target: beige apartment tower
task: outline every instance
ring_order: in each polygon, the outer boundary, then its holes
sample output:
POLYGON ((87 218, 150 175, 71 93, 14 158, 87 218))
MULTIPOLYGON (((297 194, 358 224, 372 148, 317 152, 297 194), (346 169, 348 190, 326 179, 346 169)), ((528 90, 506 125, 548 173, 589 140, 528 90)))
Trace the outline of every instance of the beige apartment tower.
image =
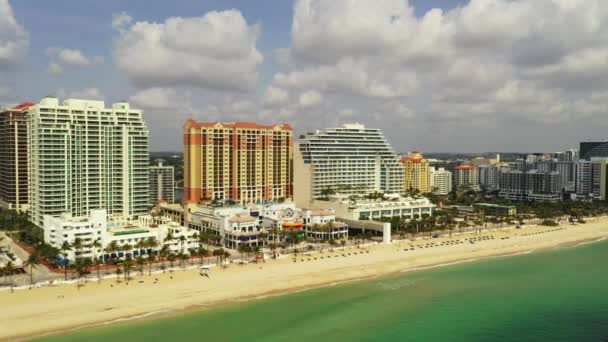
POLYGON ((288 124, 264 125, 243 122, 223 123, 199 123, 190 119, 184 126, 184 203, 205 202, 216 200, 230 200, 246 203, 291 199, 293 195, 293 162, 292 158, 293 140, 293 130, 288 124))

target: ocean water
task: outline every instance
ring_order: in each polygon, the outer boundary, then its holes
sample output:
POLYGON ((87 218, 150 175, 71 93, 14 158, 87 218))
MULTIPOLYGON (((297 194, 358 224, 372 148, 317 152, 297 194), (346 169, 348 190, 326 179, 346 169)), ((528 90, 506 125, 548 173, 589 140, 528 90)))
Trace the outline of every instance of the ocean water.
POLYGON ((337 285, 283 296, 230 305, 211 310, 184 314, 168 318, 146 320, 82 330, 58 336, 46 337, 42 341, 113 341, 315 341, 608 341, 608 241, 576 247, 507 257, 488 259, 361 282, 337 285))

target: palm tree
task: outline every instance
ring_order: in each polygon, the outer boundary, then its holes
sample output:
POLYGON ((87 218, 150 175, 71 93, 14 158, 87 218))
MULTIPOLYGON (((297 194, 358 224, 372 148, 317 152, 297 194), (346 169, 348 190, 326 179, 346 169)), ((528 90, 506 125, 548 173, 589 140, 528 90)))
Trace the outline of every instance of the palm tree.
POLYGON ((146 241, 145 245, 149 250, 148 256, 149 268, 149 275, 151 275, 152 262, 153 264, 155 257, 155 251, 158 247, 159 243, 158 242, 155 238, 151 237, 149 237, 146 241))
POLYGON ((184 253, 180 253, 179 255, 180 261, 182 265, 184 272, 186 267, 186 262, 189 258, 188 254, 184 253))
POLYGON ((30 288, 32 287, 33 283, 33 269, 41 264, 41 260, 40 256, 36 251, 28 256, 28 259, 24 262, 24 266, 30 268, 30 288))
POLYGON ((97 273, 98 283, 101 281, 100 274, 100 261, 98 258, 97 254, 97 250, 102 247, 102 245, 99 239, 96 239, 89 244, 89 246, 93 251, 93 261, 96 266, 97 273))
POLYGON ((143 271, 145 263, 146 262, 144 258, 140 255, 136 258, 136 264, 137 262, 138 269, 140 276, 143 274, 143 271))
POLYGON ((176 259, 176 255, 173 253, 169 253, 167 257, 168 260, 170 264, 170 268, 174 268, 173 267, 174 264, 173 264, 176 259))
POLYGON ((219 266, 221 264, 221 260, 224 256, 224 250, 221 248, 217 249, 216 248, 213 252, 213 256, 216 256, 216 264, 219 266))
POLYGON ((72 247, 69 242, 65 241, 64 241, 61 246, 60 249, 62 252, 64 259, 63 264, 64 262, 64 280, 67 281, 67 270, 69 261, 68 258, 68 251, 72 250, 72 247))
POLYGON ((120 276, 122 273, 122 271, 120 267, 117 267, 115 271, 117 277, 116 278, 117 280, 116 281, 117 283, 120 282, 120 276))
POLYGON ((78 259, 79 255, 80 255, 81 251, 84 247, 84 243, 82 239, 78 237, 76 238, 75 238, 72 244, 72 246, 75 252, 75 259, 78 259))
POLYGON ((170 254, 171 254, 170 247, 167 245, 163 245, 159 253, 159 256, 162 263, 161 268, 163 269, 163 273, 165 273, 165 261, 170 254))
POLYGON ((187 239, 184 235, 180 235, 182 236, 179 236, 178 240, 181 246, 181 254, 184 254, 184 245, 187 240, 187 239))
POLYGON ((148 254, 147 259, 149 267, 149 276, 151 276, 152 266, 152 265, 156 258, 156 255, 154 254, 148 254))
POLYGON ((132 253, 133 247, 131 244, 126 244, 121 247, 121 248, 124 253, 125 251, 125 259, 127 259, 127 260, 132 258, 132 253), (128 254, 130 255, 127 255, 128 254))
POLYGON ((276 254, 276 250, 278 246, 276 243, 271 243, 269 246, 269 247, 271 250, 273 254, 273 258, 275 258, 275 260, 277 256, 276 254))
POLYGON ((112 254, 117 252, 120 248, 117 242, 116 241, 112 241, 104 250, 106 253, 110 254, 110 259, 112 259, 112 254))
POLYGON ((132 265, 131 261, 127 260, 124 262, 123 263, 124 273, 124 277, 125 281, 128 281, 131 268, 132 268, 132 265))

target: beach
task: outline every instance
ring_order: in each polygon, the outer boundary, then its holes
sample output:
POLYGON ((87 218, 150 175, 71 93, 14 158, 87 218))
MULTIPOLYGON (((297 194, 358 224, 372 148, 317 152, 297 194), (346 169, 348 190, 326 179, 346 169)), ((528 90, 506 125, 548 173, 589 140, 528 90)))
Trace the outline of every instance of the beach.
POLYGON ((187 310, 198 310, 232 302, 244 301, 361 279, 365 279, 491 257, 526 253, 568 245, 582 244, 608 237, 608 219, 600 218, 578 225, 563 224, 559 227, 533 226, 483 232, 477 235, 473 234, 456 235, 433 239, 419 239, 414 242, 396 242, 390 245, 380 245, 304 255, 299 255, 295 263, 292 257, 255 264, 241 265, 231 265, 225 270, 212 267, 209 278, 200 276, 197 270, 176 270, 171 273, 136 276, 128 284, 107 278, 99 284, 90 281, 79 289, 72 285, 37 288, 31 290, 1 291, 0 298, 2 319, 0 323, 0 340, 18 340, 80 328, 135 318, 157 317, 187 310))

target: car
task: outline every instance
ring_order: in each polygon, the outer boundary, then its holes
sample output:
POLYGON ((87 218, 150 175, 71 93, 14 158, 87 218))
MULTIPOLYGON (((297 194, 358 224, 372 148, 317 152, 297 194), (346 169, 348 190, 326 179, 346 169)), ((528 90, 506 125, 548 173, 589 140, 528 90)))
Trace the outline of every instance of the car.
POLYGON ((434 234, 433 233, 432 238, 437 238, 440 236, 438 234, 434 234))

